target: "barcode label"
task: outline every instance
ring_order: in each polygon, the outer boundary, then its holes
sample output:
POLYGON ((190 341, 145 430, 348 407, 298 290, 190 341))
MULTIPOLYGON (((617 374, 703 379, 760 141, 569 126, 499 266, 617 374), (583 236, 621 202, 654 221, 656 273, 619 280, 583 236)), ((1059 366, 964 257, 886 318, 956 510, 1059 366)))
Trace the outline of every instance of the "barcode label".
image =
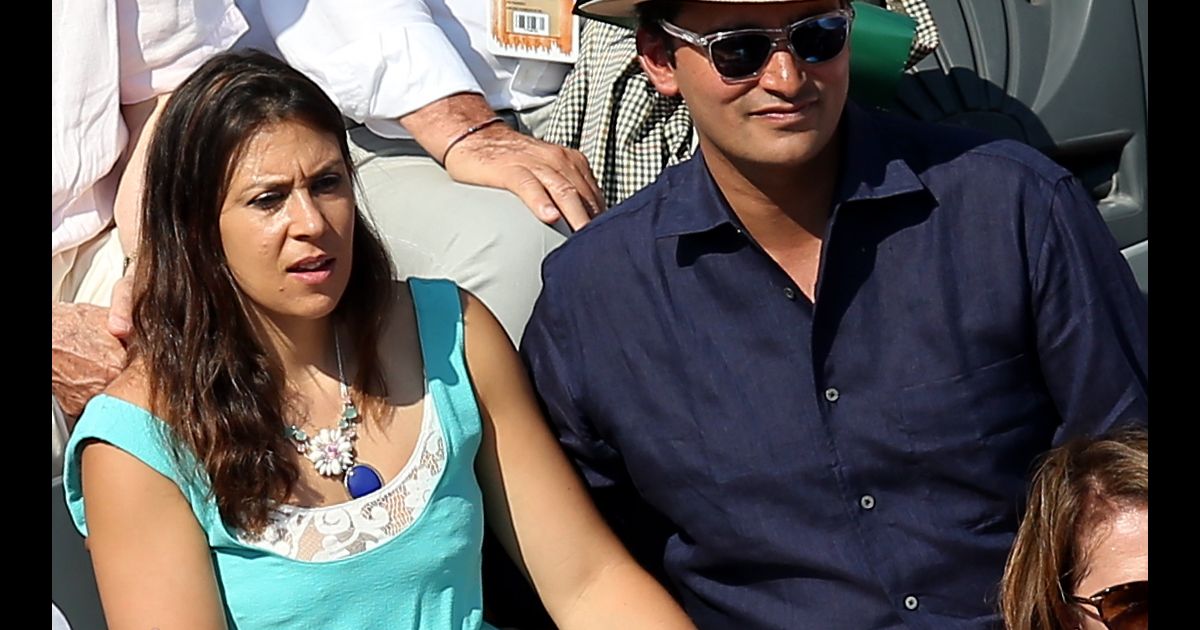
POLYGON ((550 35, 550 22, 549 17, 546 13, 523 11, 512 11, 513 23, 512 32, 519 34, 545 36, 550 35))
POLYGON ((487 51, 499 57, 530 59, 546 62, 573 63, 577 60, 579 39, 579 18, 572 15, 572 7, 580 0, 473 0, 488 3, 488 28, 487 51))

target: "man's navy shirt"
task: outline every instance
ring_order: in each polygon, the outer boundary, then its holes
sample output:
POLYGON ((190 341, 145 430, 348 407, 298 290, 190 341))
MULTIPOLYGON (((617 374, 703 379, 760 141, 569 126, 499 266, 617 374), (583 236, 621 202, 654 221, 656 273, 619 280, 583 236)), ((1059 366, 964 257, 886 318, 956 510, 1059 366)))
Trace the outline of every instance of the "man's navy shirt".
POLYGON ((602 216, 547 258, 543 288, 521 348, 561 443, 582 471, 605 515, 642 563, 660 574, 702 628, 982 628, 996 624, 998 582, 1017 524, 1032 463, 1052 444, 1130 421, 1147 422, 1147 303, 1090 197, 1070 174, 1033 149, 1015 142, 985 139, 964 130, 899 120, 848 106, 844 117, 842 161, 812 303, 744 231, 699 156, 666 171, 654 184, 602 216))

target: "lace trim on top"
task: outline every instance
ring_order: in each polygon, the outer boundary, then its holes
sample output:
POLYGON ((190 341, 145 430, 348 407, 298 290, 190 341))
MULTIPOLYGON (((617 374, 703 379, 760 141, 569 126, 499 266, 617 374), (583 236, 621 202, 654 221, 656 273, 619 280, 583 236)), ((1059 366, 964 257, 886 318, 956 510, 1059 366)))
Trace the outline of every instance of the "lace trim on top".
POLYGON ((445 442, 439 418, 432 397, 426 393, 420 431, 413 454, 398 474, 378 491, 351 501, 334 505, 310 508, 287 505, 277 506, 271 520, 260 536, 240 531, 237 538, 245 544, 270 551, 295 560, 311 562, 330 562, 363 553, 403 533, 423 512, 444 471, 446 460, 445 442))

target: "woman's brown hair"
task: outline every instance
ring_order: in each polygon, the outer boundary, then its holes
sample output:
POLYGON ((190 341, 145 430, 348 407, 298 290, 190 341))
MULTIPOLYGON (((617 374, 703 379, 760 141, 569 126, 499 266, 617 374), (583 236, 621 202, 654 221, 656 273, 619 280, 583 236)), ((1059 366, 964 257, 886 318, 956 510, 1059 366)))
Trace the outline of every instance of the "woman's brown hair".
MULTIPOLYGON (((206 474, 223 519, 231 526, 253 532, 266 525, 272 504, 285 500, 299 477, 294 448, 285 436, 285 411, 288 397, 280 370, 256 333, 225 259, 219 229, 219 216, 231 175, 248 142, 260 128, 285 121, 299 121, 336 138, 348 172, 354 176, 341 113, 316 84, 281 61, 258 51, 223 53, 202 64, 171 96, 153 134, 147 159, 137 266, 134 279, 134 336, 130 350, 131 361, 139 361, 148 380, 151 411, 168 423, 179 462, 184 448, 192 453, 206 474)), ((357 392, 368 392, 368 406, 377 408, 384 389, 377 348, 392 285, 392 263, 379 237, 356 209, 350 278, 332 317, 340 328, 351 333, 358 369, 351 380, 357 392)))
POLYGON ((1143 427, 1127 427, 1095 439, 1077 439, 1049 451, 1042 460, 1032 480, 1027 508, 1008 559, 1001 585, 1001 611, 1008 630, 1055 630, 1075 627, 1079 623, 1078 610, 1065 601, 1065 594, 1073 593, 1088 563, 1086 544, 1097 525, 1121 510, 1148 507, 1148 430, 1143 427))

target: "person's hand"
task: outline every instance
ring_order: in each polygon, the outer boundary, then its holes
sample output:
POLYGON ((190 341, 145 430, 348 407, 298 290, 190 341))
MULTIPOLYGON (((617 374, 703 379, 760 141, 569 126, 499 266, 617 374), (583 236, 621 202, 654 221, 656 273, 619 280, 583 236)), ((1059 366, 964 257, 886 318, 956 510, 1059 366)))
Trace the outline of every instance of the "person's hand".
POLYGON ((501 123, 488 126, 454 144, 445 156, 445 167, 449 175, 458 182, 510 190, 541 220, 549 224, 563 218, 573 230, 578 230, 605 209, 604 199, 585 157, 579 151, 544 142, 516 131, 501 123))
POLYGON ((123 370, 126 360, 126 350, 120 341, 107 331, 108 309, 88 304, 54 303, 52 310, 52 390, 64 413, 73 417, 81 414, 88 400, 103 390, 123 370))
POLYGON ((107 330, 111 335, 124 342, 132 331, 132 265, 126 272, 115 284, 112 293, 106 323, 107 330))

